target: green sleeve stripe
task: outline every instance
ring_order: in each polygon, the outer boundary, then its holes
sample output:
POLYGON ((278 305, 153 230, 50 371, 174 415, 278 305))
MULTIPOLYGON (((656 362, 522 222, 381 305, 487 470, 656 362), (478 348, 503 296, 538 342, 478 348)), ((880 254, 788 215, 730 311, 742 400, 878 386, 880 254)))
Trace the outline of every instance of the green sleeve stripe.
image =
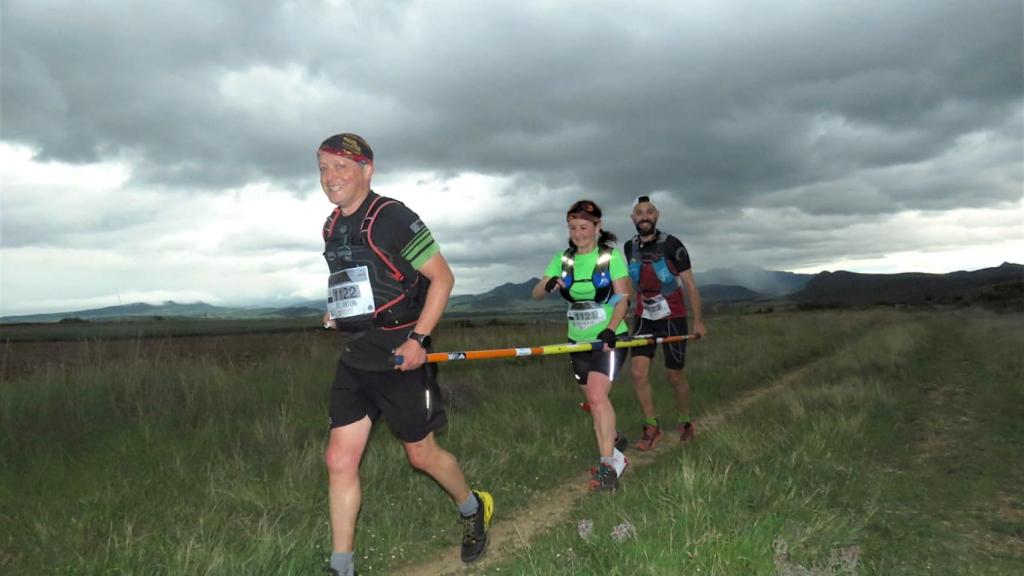
POLYGON ((413 268, 418 270, 435 254, 440 253, 440 248, 438 244, 432 241, 425 249, 409 261, 413 268))
POLYGON ((413 237, 402 251, 402 256, 409 261, 413 260, 413 254, 422 251, 424 247, 434 242, 432 235, 428 229, 424 228, 413 237))
POLYGON ((413 268, 418 269, 432 256, 441 250, 431 235, 429 229, 425 228, 418 232, 401 252, 401 256, 413 266, 413 268))

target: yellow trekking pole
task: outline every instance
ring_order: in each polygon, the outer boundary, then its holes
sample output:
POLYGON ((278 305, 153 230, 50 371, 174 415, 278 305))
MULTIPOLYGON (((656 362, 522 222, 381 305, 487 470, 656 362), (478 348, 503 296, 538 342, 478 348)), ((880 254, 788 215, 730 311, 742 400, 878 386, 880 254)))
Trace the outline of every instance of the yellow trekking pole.
MULTIPOLYGON (((530 347, 491 349, 428 353, 426 357, 426 363, 436 363, 516 357, 540 356, 600 350, 604 347, 605 343, 599 340, 590 342, 556 344, 530 347)), ((697 338, 693 335, 686 335, 659 337, 648 336, 644 335, 616 342, 615 348, 629 348, 678 342, 697 338)), ((403 363, 403 357, 395 356, 395 365, 403 363)))

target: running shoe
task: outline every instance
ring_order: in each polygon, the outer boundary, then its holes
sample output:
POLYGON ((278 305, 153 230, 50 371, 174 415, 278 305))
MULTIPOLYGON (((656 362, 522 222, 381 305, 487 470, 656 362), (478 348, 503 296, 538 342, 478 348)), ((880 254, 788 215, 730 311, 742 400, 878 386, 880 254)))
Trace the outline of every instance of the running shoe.
POLYGON ((589 490, 595 492, 615 492, 618 488, 618 475, 613 467, 602 463, 596 468, 591 469, 592 474, 589 483, 589 490))
POLYGON ((635 446, 636 449, 640 451, 647 451, 653 449, 657 443, 661 440, 664 435, 663 431, 657 426, 653 426, 648 424, 644 424, 643 429, 643 434, 642 438, 635 446))
POLYGON ((469 563, 475 561, 481 557, 485 551, 488 540, 487 532, 494 510, 493 496, 489 493, 482 491, 472 491, 479 504, 477 512, 471 516, 460 518, 463 525, 463 536, 461 548, 461 558, 463 562, 469 563))
POLYGON ((613 446, 621 452, 625 452, 629 445, 629 439, 622 434, 617 432, 614 444, 613 446))
POLYGON ((629 459, 629 458, 624 455, 623 456, 623 467, 621 472, 617 472, 617 477, 620 478, 624 475, 625 471, 628 470, 630 464, 629 459))
POLYGON ((682 443, 689 443, 694 440, 695 432, 694 426, 691 422, 688 422, 681 424, 676 428, 679 435, 679 441, 682 443))

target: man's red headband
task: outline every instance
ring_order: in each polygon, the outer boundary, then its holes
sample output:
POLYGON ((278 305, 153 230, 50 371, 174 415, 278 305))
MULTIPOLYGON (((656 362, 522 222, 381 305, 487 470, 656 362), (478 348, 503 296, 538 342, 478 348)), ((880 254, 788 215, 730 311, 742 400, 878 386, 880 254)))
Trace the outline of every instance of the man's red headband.
POLYGON ((321 146, 320 150, 324 152, 349 158, 360 163, 372 163, 372 159, 365 155, 338 148, 327 146, 321 146))

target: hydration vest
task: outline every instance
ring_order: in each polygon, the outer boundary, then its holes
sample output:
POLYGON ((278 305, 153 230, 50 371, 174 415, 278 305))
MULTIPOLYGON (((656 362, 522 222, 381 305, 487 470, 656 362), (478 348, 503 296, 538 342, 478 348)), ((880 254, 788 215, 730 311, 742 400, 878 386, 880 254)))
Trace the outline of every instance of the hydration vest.
POLYGON ((654 249, 641 252, 639 235, 634 236, 631 242, 631 246, 629 262, 629 275, 639 291, 651 291, 654 287, 641 286, 640 281, 641 270, 644 265, 651 265, 660 283, 660 293, 666 297, 679 289, 676 274, 664 254, 667 235, 659 231, 654 242, 654 249))
POLYGON ((574 282, 591 282, 596 290, 593 298, 586 300, 601 303, 607 303, 613 292, 612 282, 609 271, 613 247, 600 246, 597 260, 590 279, 575 279, 574 274, 574 259, 576 252, 576 247, 571 247, 564 252, 561 259, 562 263, 561 278, 566 287, 560 289, 560 293, 564 299, 570 302, 578 301, 570 294, 570 288, 574 282))
POLYGON ((373 226, 381 210, 387 206, 402 202, 371 193, 360 209, 363 214, 357 231, 350 226, 335 229, 341 214, 341 207, 336 208, 324 224, 323 235, 325 242, 324 255, 331 273, 361 266, 367 266, 372 290, 375 310, 371 313, 335 319, 336 327, 342 332, 357 332, 375 328, 394 331, 414 325, 420 315, 430 280, 414 269, 403 257, 393 258, 373 241, 372 232, 373 226))

